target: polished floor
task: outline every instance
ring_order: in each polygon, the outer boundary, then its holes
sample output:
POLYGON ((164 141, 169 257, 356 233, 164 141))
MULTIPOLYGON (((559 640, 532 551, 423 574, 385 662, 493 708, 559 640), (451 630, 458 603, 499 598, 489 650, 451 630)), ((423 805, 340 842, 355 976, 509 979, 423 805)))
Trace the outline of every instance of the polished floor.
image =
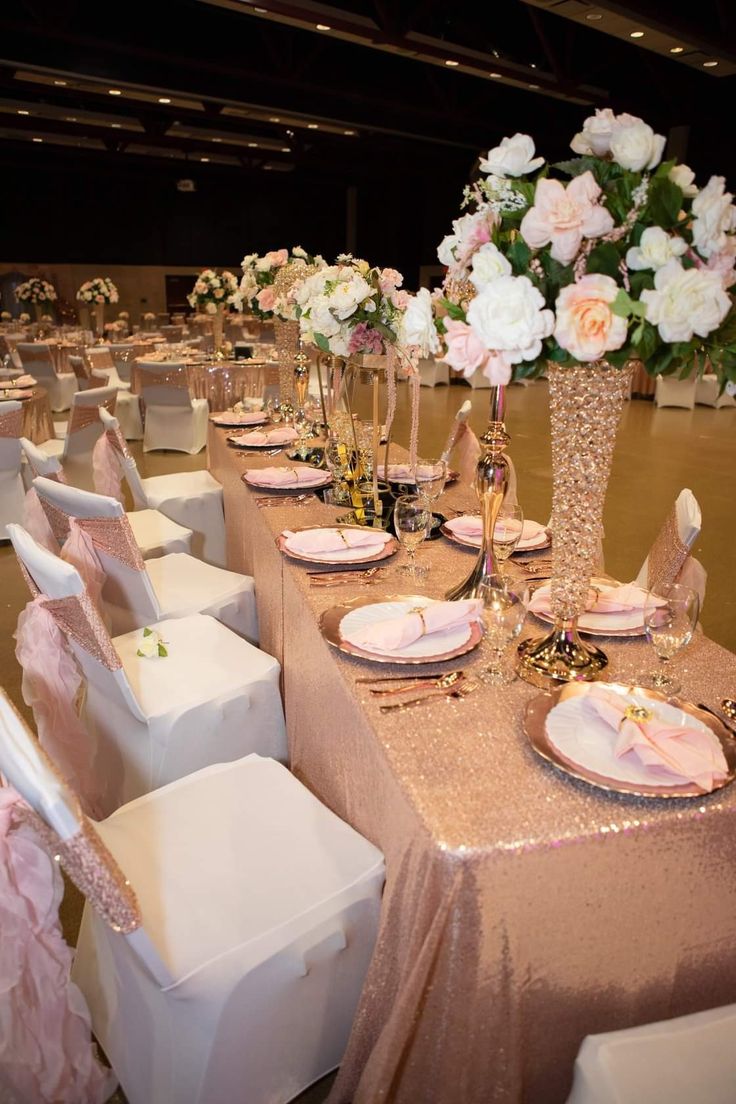
MULTIPOLYGON (((604 552, 607 572, 623 581, 635 577, 651 543, 681 488, 690 487, 701 505, 704 529, 693 551, 708 572, 708 589, 701 622, 706 633, 723 646, 736 652, 736 593, 733 578, 736 519, 731 475, 736 469, 736 409, 656 409, 650 401, 634 400, 625 405, 606 503, 604 552)), ((541 382, 508 388, 507 426, 511 439, 508 451, 514 461, 518 478, 518 496, 526 517, 546 522, 551 506, 551 463, 547 384, 541 382)), ((428 458, 439 453, 456 410, 467 397, 472 401, 471 425, 479 434, 485 426, 489 391, 471 391, 465 384, 421 390, 420 454, 428 458)), ((15 660, 13 634, 19 612, 29 597, 8 543, 0 545, 0 682, 25 713, 20 691, 20 670, 15 660)), ((175 453, 142 454, 139 444, 132 447, 143 476, 195 469, 206 465, 205 452, 195 458, 175 453)), ((62 921, 68 940, 75 941, 80 915, 79 896, 70 888, 62 907, 62 921)), ((408 439, 409 418, 407 388, 401 387, 394 439, 404 444, 408 439)), ((299 1104, 316 1104, 325 1099, 331 1078, 299 1097, 299 1104)))

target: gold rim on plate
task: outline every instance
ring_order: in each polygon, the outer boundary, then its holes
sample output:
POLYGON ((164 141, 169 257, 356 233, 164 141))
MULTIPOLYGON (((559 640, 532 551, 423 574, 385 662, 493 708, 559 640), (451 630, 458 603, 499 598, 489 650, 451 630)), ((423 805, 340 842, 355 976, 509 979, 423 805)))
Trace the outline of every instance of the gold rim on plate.
MULTIPOLYGON (((448 527, 448 523, 443 523, 440 528, 441 533, 454 543, 478 552, 480 545, 473 543, 468 539, 464 539, 457 535, 448 527)), ((551 533, 549 529, 545 529, 546 535, 546 539, 544 543, 530 547, 528 546, 524 548, 519 547, 512 553, 512 557, 518 553, 528 554, 543 550, 551 546, 551 533)))
POLYGON ((448 652, 432 656, 413 658, 364 651, 344 640, 340 633, 340 625, 346 614, 359 607, 398 601, 404 602, 410 599, 410 595, 402 595, 388 595, 378 600, 374 598, 358 597, 324 611, 319 620, 320 631, 330 645, 350 656, 378 663, 406 665, 426 665, 453 659, 475 649, 481 643, 483 632, 479 622, 473 622, 469 639, 462 645, 448 652))
MULTIPOLYGON (((581 625, 578 618, 577 630, 579 634, 593 637, 626 638, 642 637, 646 632, 643 621, 643 609, 642 612, 642 625, 629 628, 615 629, 589 628, 581 625)), ((554 625, 556 620, 552 615, 530 610, 529 613, 545 624, 554 625)), ((602 579, 595 577, 607 585, 623 585, 617 579, 602 579)), ((547 585, 547 579, 541 585, 547 585)), ((591 587, 594 581, 591 580, 591 587)), ((585 613, 579 616, 584 617, 585 613)))
POLYGON ((527 705, 523 719, 523 730, 535 752, 563 773, 606 791, 640 797, 673 799, 702 798, 730 784, 736 776, 736 740, 720 721, 691 703, 676 697, 669 697, 656 691, 634 685, 602 682, 600 686, 606 686, 647 697, 651 700, 670 704, 704 723, 720 741, 728 767, 728 776, 714 785, 713 791, 705 791, 691 782, 675 786, 655 785, 649 786, 617 780, 598 774, 567 758, 550 742, 546 732, 546 717, 558 703, 560 695, 566 687, 534 697, 527 705))
MULTIPOLYGON (((337 560, 300 554, 286 548, 286 539, 281 532, 276 538, 275 542, 278 550, 288 557, 296 560, 323 565, 327 564, 334 566, 346 565, 346 569, 368 565, 395 555, 400 546, 395 537, 391 536, 389 540, 385 542, 381 552, 374 556, 352 560, 337 560)), ((296 533, 320 529, 352 529, 362 532, 366 531, 366 526, 352 525, 318 524, 292 528, 291 532, 296 533)), ((386 531, 380 530, 381 534, 386 531)))
MULTIPOLYGON (((281 495, 285 494, 290 495, 297 493, 305 493, 323 489, 331 484, 333 478, 330 472, 324 472, 324 479, 320 482, 308 483, 295 483, 276 486, 260 484, 251 481, 247 476, 257 474, 261 469, 252 469, 241 474, 241 481, 252 490, 267 494, 281 495)), ((316 471, 320 470, 304 464, 304 468, 316 471)))

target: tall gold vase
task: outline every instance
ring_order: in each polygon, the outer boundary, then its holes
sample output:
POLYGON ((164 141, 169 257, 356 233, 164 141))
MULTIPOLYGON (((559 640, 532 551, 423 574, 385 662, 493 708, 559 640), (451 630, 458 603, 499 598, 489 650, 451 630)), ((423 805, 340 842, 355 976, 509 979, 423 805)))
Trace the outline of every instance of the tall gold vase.
POLYGON ((212 316, 213 326, 213 354, 216 359, 224 359, 224 353, 223 349, 224 343, 224 305, 218 304, 215 314, 212 316))
POLYGON ((104 337, 104 323, 105 303, 96 303, 93 306, 95 332, 99 340, 104 337))
POLYGON ((279 397, 281 402, 293 403, 295 398, 294 377, 295 358, 299 351, 299 345, 300 329, 298 321, 285 321, 274 317, 274 331, 279 373, 279 397))
POLYGON ((540 638, 526 640, 519 645, 519 674, 528 681, 545 688, 575 680, 595 680, 608 661, 604 651, 580 639, 577 627, 578 616, 585 608, 591 577, 596 568, 602 534, 603 510, 618 426, 631 382, 631 366, 619 370, 603 361, 571 367, 549 366, 553 491, 552 516, 552 568, 551 605, 555 622, 552 632, 540 638))
POLYGON ((504 423, 506 395, 504 386, 493 386, 491 390, 489 425, 480 440, 483 451, 479 459, 476 471, 475 486, 480 501, 483 529, 481 546, 474 568, 465 580, 448 591, 445 597, 449 600, 458 600, 478 597, 483 583, 498 572, 493 553, 493 531, 508 487, 509 467, 504 451, 510 440, 504 423))

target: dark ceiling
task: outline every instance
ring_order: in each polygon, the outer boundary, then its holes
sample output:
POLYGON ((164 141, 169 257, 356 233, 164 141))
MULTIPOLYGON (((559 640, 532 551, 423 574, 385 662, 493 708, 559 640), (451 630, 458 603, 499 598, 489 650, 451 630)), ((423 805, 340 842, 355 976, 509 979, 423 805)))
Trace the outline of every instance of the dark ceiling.
POLYGON ((301 227, 305 245, 328 252, 352 245, 381 263, 432 263, 434 246, 456 212, 462 187, 479 154, 515 130, 530 132, 546 157, 564 156, 570 138, 597 105, 643 115, 702 176, 717 171, 736 183, 736 154, 732 137, 736 59, 736 5, 730 0, 701 0, 696 4, 584 2, 580 0, 454 0, 359 0, 346 4, 264 2, 256 6, 236 0, 132 1, 101 6, 98 0, 15 0, 3 6, 0 70, 0 165, 5 211, 20 201, 29 218, 11 224, 4 244, 15 256, 80 259, 94 245, 99 259, 167 263, 234 262, 243 252, 283 244, 301 227), (194 179, 198 199, 173 198, 178 179, 194 179), (78 234, 68 242, 57 219, 65 212, 77 220, 78 234), (97 209, 102 190, 115 217, 113 230, 97 209), (45 226, 43 241, 36 233, 40 208, 45 226))

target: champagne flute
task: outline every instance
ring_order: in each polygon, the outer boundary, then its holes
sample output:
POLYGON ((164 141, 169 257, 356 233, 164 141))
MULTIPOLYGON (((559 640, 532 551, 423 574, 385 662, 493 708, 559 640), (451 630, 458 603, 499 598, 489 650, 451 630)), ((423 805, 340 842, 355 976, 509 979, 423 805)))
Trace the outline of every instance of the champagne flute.
POLYGON ((426 574, 424 569, 416 569, 416 550, 426 537, 431 521, 431 516, 426 500, 418 495, 404 495, 396 499, 394 511, 394 527, 397 537, 409 555, 409 563, 401 566, 398 570, 403 574, 408 574, 415 582, 420 575, 426 574))
POLYGON ((427 500, 431 509, 444 491, 448 472, 447 462, 443 459, 431 459, 422 461, 418 461, 414 472, 417 494, 427 500))
POLYGON ((516 549, 522 536, 524 519, 521 507, 517 504, 503 504, 496 520, 493 535, 493 550, 494 558, 499 567, 499 574, 504 575, 504 565, 516 549))
POLYGON ((509 644, 519 636, 526 618, 530 595, 528 584, 525 580, 514 581, 500 574, 493 574, 480 587, 478 593, 484 604, 484 615, 485 637, 492 651, 491 663, 480 672, 480 680, 490 685, 502 686, 510 684, 516 677, 514 670, 505 669, 502 660, 503 653, 509 644))
POLYGON ((651 643, 660 662, 660 668, 642 681, 642 685, 670 696, 680 693, 681 685, 666 672, 666 665, 691 639, 699 617, 700 601, 698 594, 690 588, 681 584, 672 583, 651 589, 647 595, 644 611, 644 624, 647 640, 651 643))

